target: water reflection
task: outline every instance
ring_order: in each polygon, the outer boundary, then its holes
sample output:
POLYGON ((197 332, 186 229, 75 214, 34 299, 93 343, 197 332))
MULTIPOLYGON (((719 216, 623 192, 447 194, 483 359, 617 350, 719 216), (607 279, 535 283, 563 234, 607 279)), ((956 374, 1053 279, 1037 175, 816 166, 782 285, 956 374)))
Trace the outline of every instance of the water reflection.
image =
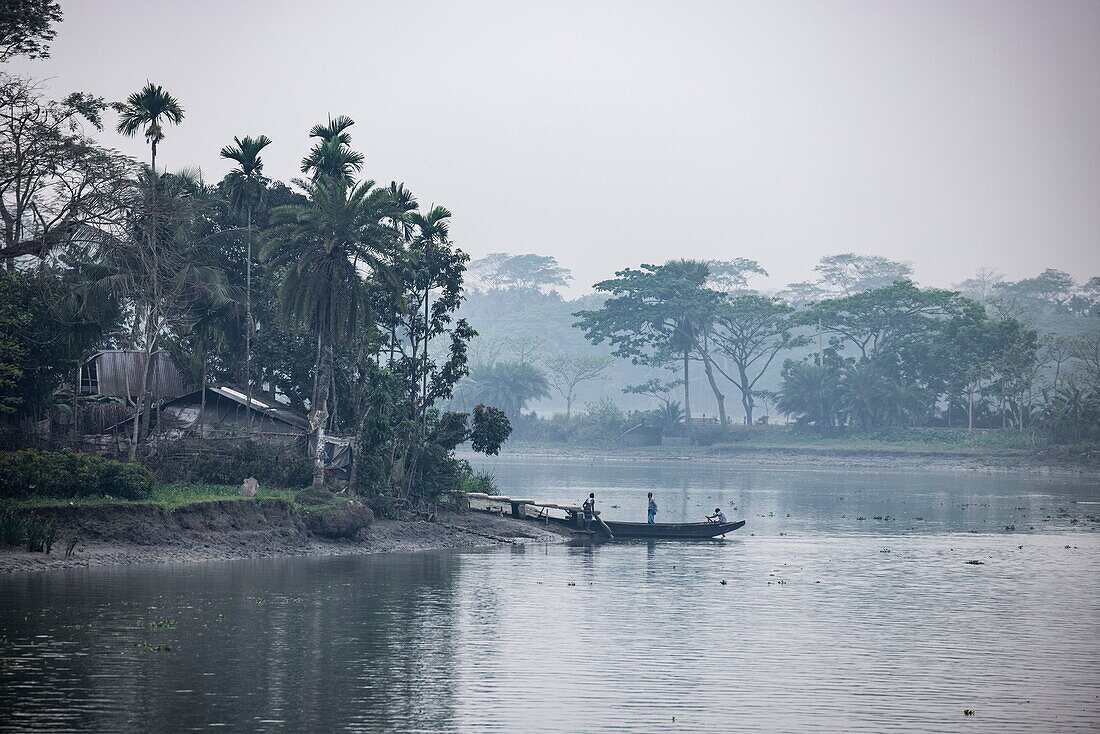
POLYGON ((664 513, 688 516, 700 505, 734 503, 750 523, 745 531, 714 542, 642 541, 592 545, 511 547, 487 551, 78 570, 0 577, 0 730, 182 731, 223 727, 236 731, 462 732, 847 731, 958 731, 964 708, 979 712, 964 723, 968 731, 1029 732, 1092 730, 1100 723, 1100 553, 1095 490, 1089 483, 976 476, 950 478, 765 472, 720 476, 714 467, 661 469, 621 466, 615 471, 531 466, 497 476, 532 494, 583 482, 626 513, 626 501, 653 489, 664 513), (1003 529, 1012 523, 1034 523, 1036 531, 1003 529))

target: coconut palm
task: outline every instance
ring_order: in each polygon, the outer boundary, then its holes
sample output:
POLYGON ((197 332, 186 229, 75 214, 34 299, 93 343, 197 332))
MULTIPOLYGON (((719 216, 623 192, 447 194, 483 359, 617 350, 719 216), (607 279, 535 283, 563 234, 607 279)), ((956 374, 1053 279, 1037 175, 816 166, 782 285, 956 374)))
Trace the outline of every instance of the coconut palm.
MULTIPOLYGON (((261 135, 256 138, 247 136, 243 138, 234 137, 235 145, 223 147, 220 153, 221 157, 237 162, 238 167, 231 170, 224 180, 232 204, 237 211, 245 213, 247 217, 246 289, 245 297, 246 304, 245 357, 244 384, 249 408, 251 404, 251 338, 254 331, 254 323, 251 303, 252 289, 253 209, 261 204, 268 180, 263 175, 263 162, 259 155, 263 148, 272 142, 267 136, 261 135)), ((249 423, 252 414, 249 410, 249 423)))
POLYGON ((122 115, 117 126, 117 131, 128 137, 134 137, 144 127, 144 136, 151 146, 151 168, 155 171, 155 162, 158 143, 165 137, 163 123, 179 124, 183 119, 185 114, 177 99, 160 86, 147 82, 146 86, 140 91, 130 95, 125 103, 115 103, 112 107, 122 115))
POLYGON ((321 177, 326 177, 332 181, 341 181, 350 187, 354 182, 354 174, 362 168, 364 156, 360 153, 350 149, 351 136, 345 131, 355 122, 347 116, 339 116, 333 120, 330 116, 328 123, 315 125, 310 132, 310 137, 315 137, 320 139, 302 161, 301 168, 302 173, 310 173, 315 180, 321 177))
POLYGON ((281 308, 285 319, 308 327, 316 338, 317 350, 314 396, 310 418, 317 440, 313 481, 316 487, 323 484, 325 422, 332 374, 334 346, 351 338, 357 328, 367 295, 362 267, 376 273, 385 269, 381 257, 381 197, 372 195, 373 181, 350 187, 322 178, 304 187, 311 200, 310 205, 278 207, 271 212, 273 227, 262 255, 273 269, 283 273, 279 289, 281 308))

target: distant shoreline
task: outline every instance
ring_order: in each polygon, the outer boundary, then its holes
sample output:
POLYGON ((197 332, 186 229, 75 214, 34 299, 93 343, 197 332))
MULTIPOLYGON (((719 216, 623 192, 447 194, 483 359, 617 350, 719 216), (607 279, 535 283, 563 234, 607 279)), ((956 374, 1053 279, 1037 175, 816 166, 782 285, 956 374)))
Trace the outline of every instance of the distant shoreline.
MULTIPOLYGON (((498 460, 553 460, 619 462, 702 462, 740 468, 774 468, 831 471, 904 471, 918 470, 954 473, 1006 473, 1073 477, 1086 476, 1100 477, 1100 463, 1092 464, 1046 461, 1024 452, 993 451, 986 454, 937 449, 837 446, 775 447, 726 444, 707 447, 668 447, 588 448, 547 444, 506 444, 498 460)), ((470 452, 461 452, 458 457, 483 463, 486 459, 470 452)))

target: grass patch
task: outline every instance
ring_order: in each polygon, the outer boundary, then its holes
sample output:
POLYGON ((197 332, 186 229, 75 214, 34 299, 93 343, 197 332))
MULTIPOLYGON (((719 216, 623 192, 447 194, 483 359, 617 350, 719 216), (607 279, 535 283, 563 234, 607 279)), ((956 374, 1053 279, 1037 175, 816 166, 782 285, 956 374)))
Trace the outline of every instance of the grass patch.
POLYGON ((261 488, 254 498, 243 497, 238 494, 239 488, 235 486, 186 483, 177 484, 158 484, 154 486, 149 498, 140 500, 130 500, 108 495, 98 496, 67 498, 40 496, 30 496, 15 500, 14 506, 23 509, 29 509, 62 506, 156 505, 169 512, 184 506, 197 503, 217 501, 246 501, 254 499, 280 499, 293 502, 295 494, 294 490, 271 489, 261 488))

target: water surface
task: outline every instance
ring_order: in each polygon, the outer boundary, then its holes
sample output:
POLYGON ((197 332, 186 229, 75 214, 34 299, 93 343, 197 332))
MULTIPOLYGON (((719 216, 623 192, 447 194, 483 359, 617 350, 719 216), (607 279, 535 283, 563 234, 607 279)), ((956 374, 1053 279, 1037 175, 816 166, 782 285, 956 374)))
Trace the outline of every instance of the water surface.
POLYGON ((644 518, 645 492, 654 491, 663 521, 692 520, 718 506, 749 524, 723 541, 626 543, 314 559, 303 558, 78 570, 0 577, 0 730, 131 731, 580 732, 804 731, 1037 732, 1090 731, 1100 727, 1100 550, 1100 496, 1090 482, 1006 476, 727 470, 714 465, 647 465, 497 461, 492 466, 504 491, 564 501, 595 493, 608 518, 644 518))

